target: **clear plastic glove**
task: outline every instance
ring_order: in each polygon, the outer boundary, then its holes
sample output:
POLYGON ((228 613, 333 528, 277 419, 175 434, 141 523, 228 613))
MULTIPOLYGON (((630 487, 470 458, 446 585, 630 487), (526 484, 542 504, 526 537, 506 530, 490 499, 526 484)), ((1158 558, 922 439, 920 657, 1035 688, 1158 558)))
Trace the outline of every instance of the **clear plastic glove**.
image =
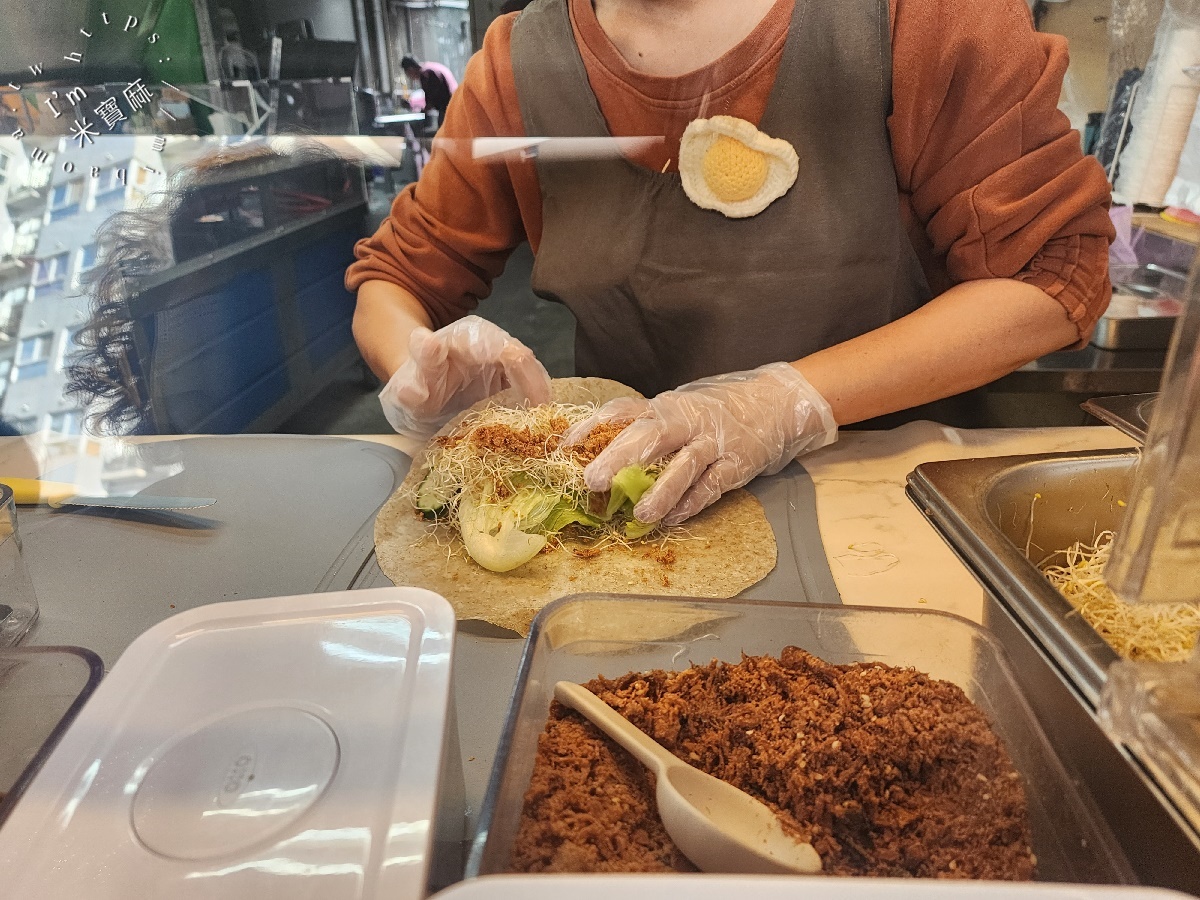
POLYGON ((409 358, 394 374, 380 393, 380 401, 388 421, 399 434, 424 442, 457 413, 503 389, 515 387, 532 406, 549 402, 551 398, 549 375, 529 348, 494 324, 476 316, 468 316, 434 332, 420 326, 412 332, 409 343, 409 358))
POLYGON ((775 474, 800 454, 828 445, 836 439, 837 426, 827 401, 793 368, 785 363, 775 363, 752 370, 695 381, 649 400, 626 398, 611 401, 566 433, 566 444, 579 443, 599 424, 634 420, 585 470, 584 477, 590 491, 607 491, 616 472, 631 464, 647 465, 672 453, 677 453, 652 487, 635 506, 634 515, 640 521, 677 525, 715 502, 723 493, 743 486, 760 474, 775 474))

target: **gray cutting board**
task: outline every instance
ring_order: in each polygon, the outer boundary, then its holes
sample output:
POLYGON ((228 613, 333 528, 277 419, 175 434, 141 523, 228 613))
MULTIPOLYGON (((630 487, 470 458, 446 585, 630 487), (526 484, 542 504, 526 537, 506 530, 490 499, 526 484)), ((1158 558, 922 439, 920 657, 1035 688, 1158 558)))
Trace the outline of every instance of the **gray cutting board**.
POLYGON ((275 435, 197 437, 146 445, 153 454, 183 462, 184 472, 146 489, 145 494, 216 497, 216 505, 183 513, 160 513, 50 510, 44 507, 19 507, 18 516, 24 556, 43 615, 28 639, 33 643, 79 645, 95 650, 109 668, 129 643, 149 627, 175 613, 212 602, 349 589, 373 556, 373 527, 376 511, 402 481, 410 458, 383 445, 334 437, 275 435))

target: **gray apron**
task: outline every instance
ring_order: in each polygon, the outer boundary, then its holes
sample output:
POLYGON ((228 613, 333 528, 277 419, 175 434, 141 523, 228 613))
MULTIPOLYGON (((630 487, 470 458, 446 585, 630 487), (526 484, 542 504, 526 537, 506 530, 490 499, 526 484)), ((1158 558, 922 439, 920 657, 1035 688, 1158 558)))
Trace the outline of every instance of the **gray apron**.
MULTIPOLYGON (((620 158, 571 162, 536 160, 545 223, 533 273, 533 289, 539 296, 565 304, 576 317, 577 374, 606 376, 629 384, 649 396, 697 378, 805 356, 880 327, 911 312, 930 299, 929 287, 902 225, 893 160, 886 124, 892 88, 888 0, 796 0, 786 46, 759 130, 792 143, 799 156, 799 177, 789 192, 755 217, 735 220, 696 206, 685 196, 678 173, 658 174, 620 158)), ((567 0, 537 0, 518 18, 512 33, 512 60, 525 130, 529 136, 609 136, 608 128, 590 86, 571 28, 567 0)))

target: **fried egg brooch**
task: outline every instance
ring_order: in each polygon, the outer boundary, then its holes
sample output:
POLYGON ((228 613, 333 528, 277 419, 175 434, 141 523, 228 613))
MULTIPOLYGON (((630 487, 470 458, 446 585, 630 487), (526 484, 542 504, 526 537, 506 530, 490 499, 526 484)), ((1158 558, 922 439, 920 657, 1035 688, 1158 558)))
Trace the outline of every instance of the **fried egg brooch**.
POLYGON ((745 120, 727 115, 690 121, 681 139, 679 166, 683 189, 690 200, 701 208, 717 211, 730 218, 744 218, 757 215, 791 188, 798 176, 798 154, 787 141, 770 137, 745 120))

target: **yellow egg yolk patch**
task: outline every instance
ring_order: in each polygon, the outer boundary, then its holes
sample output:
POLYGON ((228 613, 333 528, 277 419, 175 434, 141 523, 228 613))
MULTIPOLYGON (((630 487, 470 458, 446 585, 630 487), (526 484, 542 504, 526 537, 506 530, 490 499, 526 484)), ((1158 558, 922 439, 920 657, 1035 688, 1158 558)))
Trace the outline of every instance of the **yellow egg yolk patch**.
POLYGON ((703 178, 716 197, 725 202, 734 203, 750 199, 760 190, 768 177, 769 161, 767 154, 747 146, 739 140, 722 134, 718 135, 703 157, 703 178))

